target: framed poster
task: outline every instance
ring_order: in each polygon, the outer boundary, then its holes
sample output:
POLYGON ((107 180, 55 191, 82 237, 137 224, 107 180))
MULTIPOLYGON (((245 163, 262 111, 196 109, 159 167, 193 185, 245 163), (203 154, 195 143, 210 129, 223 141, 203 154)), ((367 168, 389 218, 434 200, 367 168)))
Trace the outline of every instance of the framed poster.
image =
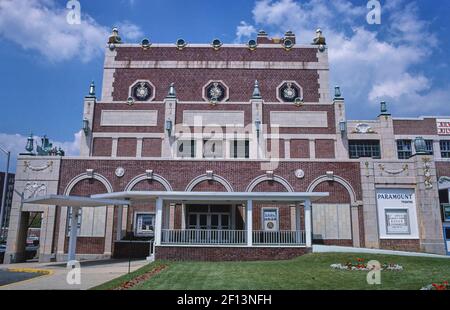
POLYGON ((415 190, 410 188, 377 188, 376 193, 376 197, 378 217, 379 233, 380 239, 418 239, 419 237, 415 194, 415 190))
POLYGON ((443 206, 442 204, 443 212, 443 217, 445 222, 450 222, 450 204, 444 204, 443 206))
POLYGON ((390 235, 395 234, 410 234, 409 215, 407 209, 385 209, 386 223, 386 234, 390 235))

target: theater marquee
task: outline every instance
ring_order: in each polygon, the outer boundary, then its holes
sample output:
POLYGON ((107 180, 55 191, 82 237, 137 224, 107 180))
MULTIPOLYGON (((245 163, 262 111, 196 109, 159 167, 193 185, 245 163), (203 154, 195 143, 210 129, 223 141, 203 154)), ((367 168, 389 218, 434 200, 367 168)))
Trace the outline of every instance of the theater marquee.
POLYGON ((438 119, 436 120, 437 124, 437 127, 438 135, 450 135, 450 119, 438 119))

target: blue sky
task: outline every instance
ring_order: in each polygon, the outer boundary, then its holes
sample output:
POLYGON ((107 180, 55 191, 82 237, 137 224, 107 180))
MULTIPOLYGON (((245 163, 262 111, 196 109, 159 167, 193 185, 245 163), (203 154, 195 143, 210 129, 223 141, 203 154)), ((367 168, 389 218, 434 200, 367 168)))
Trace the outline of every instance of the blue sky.
POLYGON ((76 133, 80 130, 83 97, 87 92, 90 81, 95 79, 98 89, 101 85, 103 60, 102 49, 111 27, 117 25, 126 42, 138 42, 146 36, 153 42, 170 43, 181 37, 192 43, 206 43, 217 37, 228 43, 247 41, 258 29, 264 29, 271 35, 281 35, 287 30, 294 30, 301 43, 310 43, 317 26, 323 29, 329 45, 332 85, 340 84, 347 102, 347 115, 349 119, 371 119, 377 116, 379 100, 387 100, 394 116, 450 115, 450 73, 448 61, 450 47, 449 30, 450 0, 390 0, 382 1, 382 25, 370 25, 366 23, 367 0, 255 0, 206 1, 200 0, 114 0, 80 0, 82 16, 81 25, 68 25, 65 21, 67 0, 0 0, 0 102, 1 106, 0 143, 16 153, 22 151, 26 135, 32 132, 36 135, 48 135, 71 154, 76 154, 78 149, 76 133))

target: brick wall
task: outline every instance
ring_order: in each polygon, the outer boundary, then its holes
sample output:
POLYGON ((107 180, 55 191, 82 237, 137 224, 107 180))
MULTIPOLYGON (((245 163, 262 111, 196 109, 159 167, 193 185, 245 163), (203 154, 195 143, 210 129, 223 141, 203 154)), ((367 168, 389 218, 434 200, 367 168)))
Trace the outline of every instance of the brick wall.
POLYGON ((118 139, 117 152, 117 156, 120 157, 136 157, 137 139, 135 138, 120 138, 118 139))
POLYGON ((309 248, 291 248, 257 247, 249 248, 245 247, 173 247, 160 246, 155 248, 155 258, 159 260, 188 261, 247 261, 270 260, 288 260, 311 252, 309 248))
POLYGON ((395 135, 437 135, 437 126, 435 118, 427 118, 423 120, 393 120, 394 132, 395 135))
POLYGON ((306 140, 294 139, 290 141, 290 157, 296 159, 306 158, 310 158, 310 149, 309 140, 306 140))
MULTIPOLYGON (((225 178, 231 185, 236 192, 243 192, 255 178, 265 174, 265 170, 261 170, 260 162, 254 161, 201 161, 179 160, 170 161, 164 160, 105 160, 61 159, 61 175, 59 189, 59 193, 63 193, 66 186, 72 179, 88 169, 92 169, 106 178, 111 184, 115 192, 123 191, 128 183, 136 176, 145 173, 145 169, 151 169, 166 179, 175 191, 184 191, 189 183, 195 178, 209 170, 225 178), (117 167, 125 168, 125 175, 120 179, 114 174, 117 167)), ((354 189, 358 200, 362 200, 360 168, 358 162, 290 162, 279 162, 279 166, 274 172, 285 179, 297 192, 305 192, 313 181, 320 176, 325 175, 327 171, 332 171, 347 181, 354 189), (306 175, 302 180, 294 176, 297 169, 303 169, 306 175)), ((267 186, 263 190, 286 190, 276 182, 267 182, 267 185, 258 185, 254 191, 261 191, 261 186, 267 186)), ((154 185, 161 188, 158 182, 154 181, 154 185)), ((90 195, 89 187, 84 194, 90 195)))
POLYGON ((273 48, 262 48, 251 51, 245 47, 239 48, 223 46, 220 50, 216 51, 211 47, 188 47, 180 51, 174 47, 153 47, 145 51, 140 47, 122 47, 118 46, 117 51, 116 61, 127 61, 131 60, 138 61, 158 60, 159 61, 225 61, 275 61, 318 62, 317 53, 317 49, 313 48, 295 48, 287 51, 277 46, 273 48))
POLYGON ((316 158, 321 159, 330 159, 335 158, 335 145, 334 140, 324 140, 326 139, 320 140, 320 139, 315 141, 316 153, 316 158))
POLYGON ((161 157, 162 141, 161 139, 155 139, 150 138, 146 139, 143 139, 142 146, 142 152, 141 156, 144 157, 161 157))
MULTIPOLYGON (((76 252, 78 254, 102 254, 104 253, 105 245, 105 238, 97 237, 77 237, 76 252)), ((67 237, 65 241, 65 245, 64 250, 66 254, 68 252, 69 242, 69 238, 67 237)))
POLYGON ((401 251, 405 251, 420 252, 420 240, 406 240, 380 239, 380 247, 381 249, 385 249, 401 251))
POLYGON ((93 147, 92 152, 93 156, 106 156, 108 157, 112 155, 112 138, 94 138, 93 143, 93 147))
POLYGON ((341 184, 337 182, 331 181, 326 181, 319 184, 313 191, 316 192, 328 192, 329 196, 321 199, 316 203, 331 203, 350 204, 351 200, 350 195, 346 188, 341 184))
POLYGON ((229 102, 248 102, 252 96, 254 79, 259 81, 262 95, 265 101, 270 102, 277 102, 277 93, 276 89, 284 80, 291 80, 295 81, 302 86, 304 94, 304 100, 307 102, 319 102, 319 95, 318 91, 319 87, 317 70, 297 70, 287 69, 281 70, 259 69, 234 69, 230 70, 218 69, 145 69, 141 70, 120 68, 116 69, 115 76, 113 97, 115 101, 126 101, 129 95, 129 87, 138 80, 150 80, 155 86, 156 95, 155 100, 160 101, 164 100, 170 84, 175 82, 178 100, 183 101, 204 101, 203 96, 203 87, 211 80, 222 80, 229 88, 229 102))

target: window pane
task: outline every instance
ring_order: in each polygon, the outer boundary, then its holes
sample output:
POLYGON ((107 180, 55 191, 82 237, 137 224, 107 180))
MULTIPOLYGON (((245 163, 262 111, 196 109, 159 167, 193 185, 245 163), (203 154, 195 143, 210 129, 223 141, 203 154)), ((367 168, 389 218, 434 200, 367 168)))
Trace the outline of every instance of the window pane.
POLYGON ((363 157, 376 158, 380 158, 381 153, 380 150, 380 142, 377 140, 350 140, 349 143, 349 152, 350 158, 356 159, 359 158, 363 157))

